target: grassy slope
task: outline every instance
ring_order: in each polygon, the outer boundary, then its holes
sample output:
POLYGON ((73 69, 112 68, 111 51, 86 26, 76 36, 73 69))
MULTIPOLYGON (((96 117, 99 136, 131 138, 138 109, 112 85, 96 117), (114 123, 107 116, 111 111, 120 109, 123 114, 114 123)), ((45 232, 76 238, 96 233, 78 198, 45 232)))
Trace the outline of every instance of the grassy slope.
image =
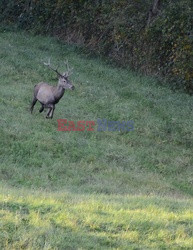
POLYGON ((153 79, 139 76, 125 70, 110 67, 100 60, 89 59, 80 53, 76 48, 63 45, 51 38, 33 37, 23 33, 4 32, 0 34, 0 114, 0 151, 0 186, 1 190, 0 201, 0 247, 15 248, 49 249, 58 248, 81 248, 85 249, 110 247, 123 249, 134 248, 192 248, 193 244, 193 178, 192 171, 193 159, 192 155, 193 137, 192 129, 193 119, 191 112, 193 103, 192 98, 184 94, 174 93, 163 87, 158 86, 153 79), (51 56, 53 63, 62 65, 63 60, 67 57, 74 68, 72 79, 76 87, 74 92, 67 91, 56 108, 53 121, 45 119, 45 114, 39 114, 37 104, 33 116, 28 112, 34 85, 38 82, 44 80, 55 84, 54 73, 45 68, 40 62, 51 56), (60 117, 70 120, 97 120, 97 118, 105 118, 109 120, 134 120, 136 129, 130 133, 114 132, 57 132, 57 121, 60 117))

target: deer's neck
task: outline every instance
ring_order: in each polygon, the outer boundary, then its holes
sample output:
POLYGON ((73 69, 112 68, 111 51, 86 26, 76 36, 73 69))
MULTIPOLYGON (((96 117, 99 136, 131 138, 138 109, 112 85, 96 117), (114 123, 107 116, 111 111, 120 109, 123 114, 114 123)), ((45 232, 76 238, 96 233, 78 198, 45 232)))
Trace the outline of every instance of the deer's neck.
POLYGON ((64 94, 65 90, 62 86, 61 87, 59 83, 56 87, 54 96, 55 98, 56 103, 61 99, 64 94))

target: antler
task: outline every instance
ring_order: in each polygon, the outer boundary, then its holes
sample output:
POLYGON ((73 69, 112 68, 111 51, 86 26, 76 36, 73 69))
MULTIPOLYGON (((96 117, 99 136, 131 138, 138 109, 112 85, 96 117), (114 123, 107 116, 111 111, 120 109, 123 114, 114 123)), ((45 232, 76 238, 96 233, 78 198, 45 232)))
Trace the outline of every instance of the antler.
POLYGON ((65 64, 67 68, 67 72, 64 73, 65 76, 68 77, 73 73, 72 70, 73 72, 73 68, 70 69, 69 67, 68 60, 64 61, 64 63, 65 64))
POLYGON ((62 74, 58 72, 57 68, 55 69, 51 67, 50 59, 49 57, 48 63, 44 62, 44 65, 49 67, 49 68, 55 72, 60 76, 62 77, 63 75, 62 74))

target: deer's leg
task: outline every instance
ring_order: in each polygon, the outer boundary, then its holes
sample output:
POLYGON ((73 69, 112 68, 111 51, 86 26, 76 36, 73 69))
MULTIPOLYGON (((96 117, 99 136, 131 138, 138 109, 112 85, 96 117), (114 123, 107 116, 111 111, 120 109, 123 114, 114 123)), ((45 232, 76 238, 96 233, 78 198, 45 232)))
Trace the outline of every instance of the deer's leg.
POLYGON ((32 113, 35 103, 36 105, 37 100, 35 96, 34 97, 31 104, 31 109, 30 107, 31 113, 32 113))
POLYGON ((50 118, 50 116, 49 116, 52 109, 53 108, 49 107, 48 110, 46 117, 46 118, 50 118))
POLYGON ((44 109, 44 105, 42 104, 40 105, 42 105, 39 111, 41 113, 44 109))
POLYGON ((55 106, 54 103, 51 111, 49 115, 49 116, 52 120, 53 117, 53 115, 55 108, 55 106))
POLYGON ((52 111, 54 105, 53 104, 49 104, 45 106, 48 108, 48 112, 47 113, 46 118, 51 118, 50 115, 50 114, 52 111))

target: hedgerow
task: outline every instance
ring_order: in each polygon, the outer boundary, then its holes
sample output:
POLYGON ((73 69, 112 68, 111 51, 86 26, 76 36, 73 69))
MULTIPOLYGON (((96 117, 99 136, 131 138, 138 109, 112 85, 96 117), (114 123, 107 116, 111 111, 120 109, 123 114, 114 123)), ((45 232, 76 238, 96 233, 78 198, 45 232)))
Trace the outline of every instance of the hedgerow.
POLYGON ((78 43, 100 54, 107 56, 122 65, 129 65, 133 68, 147 74, 152 74, 169 78, 179 86, 190 92, 193 92, 193 2, 190 0, 180 0, 176 1, 168 0, 160 0, 159 8, 153 19, 148 24, 148 14, 153 3, 153 0, 116 0, 112 1, 108 0, 97 0, 93 1, 85 0, 48 0, 44 1, 38 0, 0 0, 0 22, 16 23, 18 28, 32 30, 38 33, 42 33, 55 35, 71 43, 78 43))

